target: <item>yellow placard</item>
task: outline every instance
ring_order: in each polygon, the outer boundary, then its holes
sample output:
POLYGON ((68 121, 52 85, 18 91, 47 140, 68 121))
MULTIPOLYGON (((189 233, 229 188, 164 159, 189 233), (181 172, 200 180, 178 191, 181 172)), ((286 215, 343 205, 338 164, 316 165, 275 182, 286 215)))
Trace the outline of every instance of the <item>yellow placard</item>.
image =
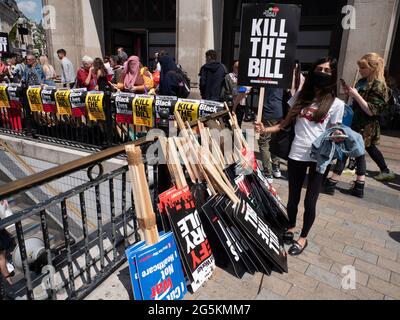
POLYGON ((154 124, 153 123, 153 105, 154 97, 141 95, 136 95, 132 103, 133 111, 133 121, 134 125, 141 126, 150 127, 148 128, 153 128, 154 124))
POLYGON ((0 86, 0 108, 10 108, 10 106, 7 94, 7 86, 2 86, 4 85, 0 86))
POLYGON ((60 90, 55 93, 55 97, 57 109, 57 114, 62 115, 72 115, 72 108, 70 100, 70 96, 71 92, 70 90, 60 90))
POLYGON ((86 107, 88 112, 89 118, 89 120, 94 121, 101 120, 105 121, 105 115, 103 109, 103 103, 104 93, 90 93, 90 91, 87 95, 86 100, 86 107))
POLYGON ((41 88, 39 87, 29 87, 27 91, 27 95, 30 108, 32 112, 43 112, 43 106, 41 98, 41 88))
POLYGON ((199 109, 200 101, 187 100, 179 99, 175 106, 175 111, 179 112, 184 122, 188 121, 190 122, 198 120, 199 109))

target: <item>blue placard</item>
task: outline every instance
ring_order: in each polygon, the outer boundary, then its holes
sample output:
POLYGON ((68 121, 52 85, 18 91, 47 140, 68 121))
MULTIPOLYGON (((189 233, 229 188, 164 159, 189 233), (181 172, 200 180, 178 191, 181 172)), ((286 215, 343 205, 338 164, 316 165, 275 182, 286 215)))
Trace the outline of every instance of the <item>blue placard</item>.
POLYGON ((160 242, 152 246, 148 246, 143 242, 134 245, 126 250, 134 295, 135 300, 181 300, 187 292, 186 282, 184 276, 182 266, 174 237, 172 233, 167 233, 160 236, 160 242))

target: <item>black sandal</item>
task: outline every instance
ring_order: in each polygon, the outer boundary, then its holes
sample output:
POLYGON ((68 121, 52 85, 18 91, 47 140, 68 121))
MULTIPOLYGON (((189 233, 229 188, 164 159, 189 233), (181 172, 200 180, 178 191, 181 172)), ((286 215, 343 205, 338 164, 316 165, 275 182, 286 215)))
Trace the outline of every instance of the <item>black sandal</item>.
POLYGON ((294 242, 294 233, 292 232, 285 232, 283 235, 283 241, 285 245, 292 245, 294 242))
POLYGON ((294 243, 292 247, 288 250, 289 255, 293 256, 297 256, 301 254, 306 248, 308 246, 308 242, 307 239, 303 248, 296 240, 294 243))

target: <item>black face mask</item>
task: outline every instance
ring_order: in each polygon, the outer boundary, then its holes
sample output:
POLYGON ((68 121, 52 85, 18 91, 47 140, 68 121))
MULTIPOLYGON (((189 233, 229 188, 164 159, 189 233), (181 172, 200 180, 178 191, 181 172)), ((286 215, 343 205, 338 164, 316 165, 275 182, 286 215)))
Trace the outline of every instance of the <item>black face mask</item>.
POLYGON ((323 88, 327 87, 332 85, 332 75, 327 74, 322 72, 316 71, 314 71, 311 76, 310 80, 311 80, 313 86, 320 89, 323 88))

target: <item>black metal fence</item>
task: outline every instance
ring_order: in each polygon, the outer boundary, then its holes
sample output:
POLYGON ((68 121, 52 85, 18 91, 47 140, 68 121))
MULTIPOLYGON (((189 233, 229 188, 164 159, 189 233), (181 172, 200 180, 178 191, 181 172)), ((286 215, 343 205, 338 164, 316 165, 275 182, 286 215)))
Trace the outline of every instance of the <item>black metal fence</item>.
MULTIPOLYGON (((128 246, 140 240, 137 228, 136 217, 130 184, 127 178, 128 166, 117 166, 108 170, 104 169, 108 160, 125 157, 124 144, 34 175, 0 187, 0 201, 13 196, 50 183, 56 183, 59 179, 77 172, 87 172, 88 182, 76 186, 67 191, 15 213, 10 217, 0 221, 0 230, 8 229, 15 239, 16 245, 13 255, 15 264, 18 260, 22 266, 13 279, 14 283, 10 286, 0 274, 0 299, 82 299, 126 261, 124 250, 128 246), (27 221, 36 220, 39 227, 34 237, 28 235, 27 221), (32 238, 38 239, 44 245, 40 248, 33 248, 29 244, 32 238), (80 232, 71 234, 71 224, 78 225, 80 232), (60 214, 54 214, 54 207, 58 208, 60 214), (36 257, 32 262, 32 255, 36 257), (74 210, 75 204, 78 210, 74 210)), ((149 167, 145 161, 155 202, 157 195, 156 184, 157 167, 149 167)), ((133 143, 142 147, 145 151, 152 141, 147 141, 143 138, 133 143)))

